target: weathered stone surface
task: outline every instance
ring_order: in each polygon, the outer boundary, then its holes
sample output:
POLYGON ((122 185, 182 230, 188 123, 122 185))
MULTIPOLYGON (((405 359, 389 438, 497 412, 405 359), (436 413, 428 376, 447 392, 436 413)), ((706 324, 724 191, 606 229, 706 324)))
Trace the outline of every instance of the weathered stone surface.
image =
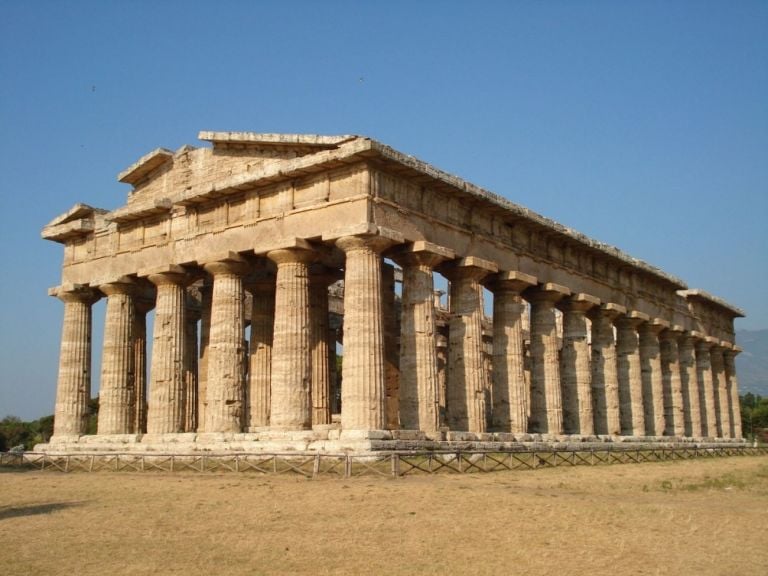
POLYGON ((680 357, 678 346, 678 335, 670 330, 666 330, 662 333, 660 349, 663 391, 662 395, 663 399, 664 433, 669 436, 683 436, 686 430, 684 412, 684 406, 680 357))
POLYGON ((645 427, 639 340, 637 329, 641 323, 647 319, 628 316, 620 316, 617 320, 617 373, 619 386, 620 420, 622 435, 631 436, 645 436, 645 427))
POLYGON ((255 281, 245 284, 245 288, 252 293, 251 304, 251 337, 249 349, 249 371, 246 418, 247 430, 253 432, 260 428, 268 426, 270 422, 271 400, 271 369, 274 325, 275 319, 275 278, 271 275, 267 275, 255 281))
POLYGON ((483 434, 487 429, 486 396, 488 392, 488 376, 483 364, 482 318, 483 314, 480 297, 480 281, 497 270, 492 263, 474 258, 464 258, 453 266, 441 269, 451 282, 450 300, 451 312, 449 328, 449 341, 446 395, 447 423, 452 430, 483 434))
POLYGON ((147 421, 147 434, 162 434, 183 432, 185 426, 184 395, 185 389, 184 374, 185 322, 184 317, 185 299, 184 286, 188 280, 181 271, 171 271, 148 275, 148 279, 157 287, 157 294, 153 336, 152 359, 150 374, 150 392, 147 421))
POLYGON ((590 365, 590 348, 586 312, 601 303, 597 299, 585 294, 577 294, 560 302, 559 306, 563 313, 563 344, 560 357, 561 363, 561 378, 563 402, 563 425, 565 434, 580 434, 586 436, 594 435, 594 416, 592 396, 592 385, 590 365))
POLYGON ((519 442, 593 442, 653 442, 740 437, 733 323, 742 311, 653 267, 375 141, 363 137, 201 132, 210 148, 155 149, 119 176, 133 188, 125 205, 110 212, 79 203, 44 227, 42 237, 63 244, 62 286, 50 292, 65 301, 53 447, 129 447, 154 451, 188 449, 363 449, 475 446, 504 450, 519 442), (90 306, 98 295, 107 294, 98 434, 82 441, 90 392, 90 306), (447 308, 434 296, 434 267, 451 280, 447 308), (156 306, 149 382, 147 386, 146 313, 156 306), (485 318, 483 281, 494 293, 493 318, 485 318), (335 378, 337 340, 344 350, 342 377, 335 378), (343 269, 345 278, 330 289, 323 277, 343 269))
POLYGON ((554 435, 563 434, 562 403, 560 384, 560 371, 554 305, 563 297, 569 295, 570 291, 564 287, 550 282, 534 288, 528 289, 525 294, 531 305, 531 382, 529 431, 554 435))
POLYGON ((521 295, 526 288, 536 285, 536 277, 516 272, 502 272, 495 277, 490 285, 494 295, 493 322, 493 425, 495 430, 517 434, 525 434, 528 428, 527 384, 524 371, 525 347, 523 331, 523 316, 527 306, 521 295))
POLYGON ((347 430, 381 430, 385 427, 384 336, 381 295, 381 252, 393 244, 392 239, 382 235, 369 236, 343 236, 335 242, 346 256, 344 307, 344 361, 342 367, 342 429, 347 430))
POLYGON ((685 435, 690 437, 699 438, 703 436, 701 409, 700 397, 701 397, 698 372, 696 364, 695 339, 690 333, 685 333, 678 340, 678 350, 680 365, 681 384, 683 399, 685 430, 685 435))
POLYGON ((626 309, 613 303, 608 303, 592 309, 590 316, 592 323, 592 392, 594 405, 595 433, 599 435, 619 435, 621 431, 619 412, 619 398, 616 344, 614 334, 613 320, 619 316, 626 313, 626 309))
POLYGON ((94 291, 78 286, 60 286, 50 292, 64 302, 64 315, 59 362, 56 403, 54 418, 54 435, 63 437, 82 435, 86 430, 91 383, 90 379, 91 359, 91 306, 99 297, 94 291))
POLYGON ((309 265, 316 257, 309 248, 290 248, 268 252, 267 257, 277 264, 275 311, 271 374, 271 406, 270 427, 279 430, 298 430, 310 428, 312 423, 311 398, 311 353, 310 346, 311 328, 309 314, 309 265))
POLYGON ((131 282, 116 282, 100 286, 101 292, 107 295, 107 300, 102 360, 101 383, 99 394, 99 412, 97 430, 97 434, 130 434, 134 432, 136 399, 135 376, 134 322, 135 314, 134 300, 135 288, 131 282))
POLYGON ((433 270, 438 264, 453 256, 452 252, 421 242, 392 256, 403 268, 403 278, 399 367, 400 371, 399 417, 401 429, 410 430, 420 430, 432 433, 439 429, 437 329, 435 316, 433 270))
POLYGON ((244 365, 246 354, 244 343, 244 294, 242 277, 246 274, 248 269, 244 260, 235 254, 225 259, 204 264, 204 268, 213 278, 213 284, 211 304, 211 325, 208 338, 208 352, 205 424, 205 432, 239 432, 242 428, 245 400, 244 365))

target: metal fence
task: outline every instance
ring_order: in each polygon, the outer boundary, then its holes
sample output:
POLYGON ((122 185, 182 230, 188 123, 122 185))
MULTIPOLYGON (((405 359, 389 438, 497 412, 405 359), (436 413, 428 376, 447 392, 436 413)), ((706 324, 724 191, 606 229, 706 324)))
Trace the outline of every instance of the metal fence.
POLYGON ((614 447, 582 450, 536 449, 503 452, 471 451, 425 452, 396 451, 370 454, 244 453, 196 454, 116 453, 58 455, 43 453, 0 453, 0 466, 63 472, 152 472, 245 473, 299 475, 307 478, 330 477, 348 478, 366 476, 400 477, 425 474, 465 474, 586 465, 590 466, 670 461, 703 458, 768 455, 768 447, 684 447, 636 448, 614 447))

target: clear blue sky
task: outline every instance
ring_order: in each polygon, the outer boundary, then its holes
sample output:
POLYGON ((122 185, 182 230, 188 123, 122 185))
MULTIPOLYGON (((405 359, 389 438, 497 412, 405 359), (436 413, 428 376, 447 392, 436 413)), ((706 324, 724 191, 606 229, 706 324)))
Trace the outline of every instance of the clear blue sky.
MULTIPOLYGON (((0 0, 0 243, 3 271, 0 287, 0 413, 35 418, 53 411, 62 304, 45 293, 59 282, 62 247, 39 239, 40 227, 79 201, 111 210, 123 204, 129 187, 116 182, 116 174, 153 148, 194 144, 198 130, 218 130, 369 135, 668 271, 745 309, 748 315, 736 328, 768 329, 768 231, 768 2, 553 1, 549 2, 364 2, 18 1, 0 0)), ((101 308, 95 309, 94 389, 98 381, 101 308)))

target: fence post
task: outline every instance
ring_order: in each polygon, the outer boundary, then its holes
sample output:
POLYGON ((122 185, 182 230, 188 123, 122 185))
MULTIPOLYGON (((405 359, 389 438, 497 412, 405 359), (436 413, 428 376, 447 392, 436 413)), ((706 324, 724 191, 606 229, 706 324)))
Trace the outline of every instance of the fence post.
POLYGON ((318 477, 320 473, 320 460, 321 456, 320 453, 317 453, 314 458, 313 467, 312 478, 314 479, 318 477))

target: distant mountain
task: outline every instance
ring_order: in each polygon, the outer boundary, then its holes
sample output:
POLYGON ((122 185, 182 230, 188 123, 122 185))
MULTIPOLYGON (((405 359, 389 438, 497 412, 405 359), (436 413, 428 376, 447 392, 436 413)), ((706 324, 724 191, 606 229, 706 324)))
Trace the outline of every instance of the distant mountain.
POLYGON ((736 368, 739 385, 740 394, 751 392, 768 398, 768 329, 754 331, 748 330, 736 330, 736 344, 744 350, 736 358, 736 368))

